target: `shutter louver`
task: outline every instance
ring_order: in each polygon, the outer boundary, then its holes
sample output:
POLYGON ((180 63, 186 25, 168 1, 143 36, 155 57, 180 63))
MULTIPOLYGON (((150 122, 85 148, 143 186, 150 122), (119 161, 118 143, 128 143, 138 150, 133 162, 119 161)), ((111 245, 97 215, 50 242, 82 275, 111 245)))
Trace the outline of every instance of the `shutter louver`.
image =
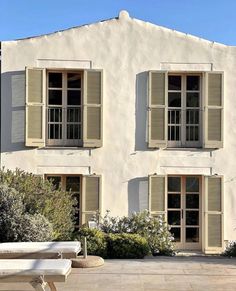
POLYGON ((205 177, 205 235, 205 253, 220 253, 223 248, 223 178, 219 176, 213 176, 211 177, 205 177))
POLYGON ((148 144, 149 148, 165 148, 167 145, 167 73, 165 72, 149 71, 149 79, 148 114, 148 144))
POLYGON ((86 217, 91 217, 99 211, 101 211, 101 176, 92 175, 90 176, 83 176, 82 189, 82 223, 86 223, 87 222, 86 217))
POLYGON ((166 214, 166 177, 164 176, 152 175, 150 176, 149 177, 149 211, 153 214, 157 213, 160 214, 166 214))
POLYGON ((83 115, 84 119, 83 126, 83 147, 102 147, 102 114, 103 92, 103 76, 102 71, 98 70, 85 70, 84 75, 84 108, 83 115))
POLYGON ((205 81, 206 79, 205 85, 206 89, 205 94, 205 141, 204 148, 222 148, 223 146, 223 101, 223 73, 211 72, 205 73, 205 81))
POLYGON ((26 68, 26 146, 36 147, 40 147, 44 146, 45 142, 44 123, 45 125, 45 112, 44 108, 45 102, 45 69, 41 69, 37 68, 33 69, 29 68, 26 68))

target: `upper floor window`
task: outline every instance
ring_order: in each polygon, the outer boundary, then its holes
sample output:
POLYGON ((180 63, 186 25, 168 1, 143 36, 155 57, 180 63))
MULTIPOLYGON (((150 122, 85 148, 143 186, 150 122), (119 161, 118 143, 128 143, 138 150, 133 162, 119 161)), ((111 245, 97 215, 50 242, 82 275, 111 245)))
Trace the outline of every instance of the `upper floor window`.
POLYGON ((103 79, 101 70, 50 70, 38 68, 33 69, 27 68, 26 71, 26 146, 34 146, 38 147, 49 146, 71 146, 98 147, 102 147, 102 123, 103 119, 102 115, 103 95, 103 79))
POLYGON ((149 78, 148 113, 148 145, 150 148, 183 147, 192 147, 219 148, 223 147, 223 124, 224 120, 223 111, 223 73, 219 72, 205 72, 200 74, 194 73, 173 73, 161 71, 149 71, 149 78))
POLYGON ((52 145, 75 146, 82 145, 82 77, 82 73, 78 72, 48 72, 47 103, 47 144, 52 145))
POLYGON ((182 146, 191 147, 199 147, 201 144, 201 75, 196 75, 191 74, 187 75, 168 75, 168 147, 178 147, 182 146))

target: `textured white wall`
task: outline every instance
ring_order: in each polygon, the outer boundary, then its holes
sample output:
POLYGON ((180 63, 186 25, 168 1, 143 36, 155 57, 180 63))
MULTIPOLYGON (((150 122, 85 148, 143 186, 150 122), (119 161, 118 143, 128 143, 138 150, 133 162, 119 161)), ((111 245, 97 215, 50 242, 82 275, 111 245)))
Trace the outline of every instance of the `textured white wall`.
POLYGON ((12 169, 18 167, 34 173, 73 173, 80 174, 95 173, 103 175, 103 210, 110 209, 114 215, 126 215, 132 211, 147 208, 147 178, 149 174, 157 173, 164 174, 219 174, 225 176, 225 239, 236 239, 236 171, 235 167, 236 147, 236 116, 234 108, 236 108, 236 49, 164 28, 138 20, 129 18, 124 12, 119 19, 114 19, 39 37, 2 43, 2 151, 1 160, 2 166, 12 169), (104 70, 104 147, 96 149, 31 149, 24 146, 24 112, 25 99, 24 84, 25 80, 24 71, 26 66, 49 66, 73 68, 78 66, 83 68, 92 66, 104 70), (225 123, 224 148, 219 150, 206 150, 202 149, 192 150, 183 149, 175 150, 151 150, 147 148, 146 138, 147 102, 147 71, 162 69, 201 71, 212 69, 225 72, 225 123))

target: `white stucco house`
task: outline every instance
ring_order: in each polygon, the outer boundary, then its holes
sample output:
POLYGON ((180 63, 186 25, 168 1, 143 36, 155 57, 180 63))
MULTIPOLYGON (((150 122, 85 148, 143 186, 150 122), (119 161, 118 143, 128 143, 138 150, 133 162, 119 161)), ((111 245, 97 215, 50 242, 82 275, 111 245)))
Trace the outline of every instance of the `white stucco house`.
POLYGON ((1 42, 1 166, 10 169, 19 168, 51 179, 77 194, 79 206, 79 222, 84 223, 98 210, 103 214, 108 208, 114 216, 128 215, 134 211, 149 209, 153 215, 163 214, 170 225, 178 248, 185 250, 197 250, 207 253, 220 253, 228 241, 236 238, 236 72, 236 48, 213 42, 132 18, 123 10, 117 18, 36 37, 18 40, 1 42))

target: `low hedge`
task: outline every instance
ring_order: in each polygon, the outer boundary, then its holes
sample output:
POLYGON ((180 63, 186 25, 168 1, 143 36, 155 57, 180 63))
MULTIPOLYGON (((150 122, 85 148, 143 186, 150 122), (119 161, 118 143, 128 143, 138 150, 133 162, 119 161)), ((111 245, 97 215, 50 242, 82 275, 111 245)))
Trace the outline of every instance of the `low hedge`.
POLYGON ((84 236, 87 238, 87 251, 88 255, 95 255, 100 256, 104 258, 120 259, 131 258, 142 258, 150 252, 150 249, 146 239, 136 234, 125 234, 127 233, 119 234, 107 234, 97 229, 91 229, 84 227, 79 230, 78 234, 79 235, 75 238, 82 242, 84 236))
POLYGON ((222 255, 225 256, 232 257, 236 257, 236 241, 231 241, 224 252, 223 253, 222 255))
POLYGON ((107 253, 109 258, 124 259, 140 258, 140 259, 149 254, 150 250, 146 239, 136 234, 131 234, 124 233, 120 234, 110 234, 106 236, 107 242, 107 253))
POLYGON ((88 255, 96 255, 105 258, 107 257, 107 244, 105 236, 103 232, 97 229, 92 229, 85 227, 83 227, 79 230, 78 235, 76 238, 77 239, 81 242, 83 241, 83 237, 86 237, 87 239, 87 251, 88 255))

